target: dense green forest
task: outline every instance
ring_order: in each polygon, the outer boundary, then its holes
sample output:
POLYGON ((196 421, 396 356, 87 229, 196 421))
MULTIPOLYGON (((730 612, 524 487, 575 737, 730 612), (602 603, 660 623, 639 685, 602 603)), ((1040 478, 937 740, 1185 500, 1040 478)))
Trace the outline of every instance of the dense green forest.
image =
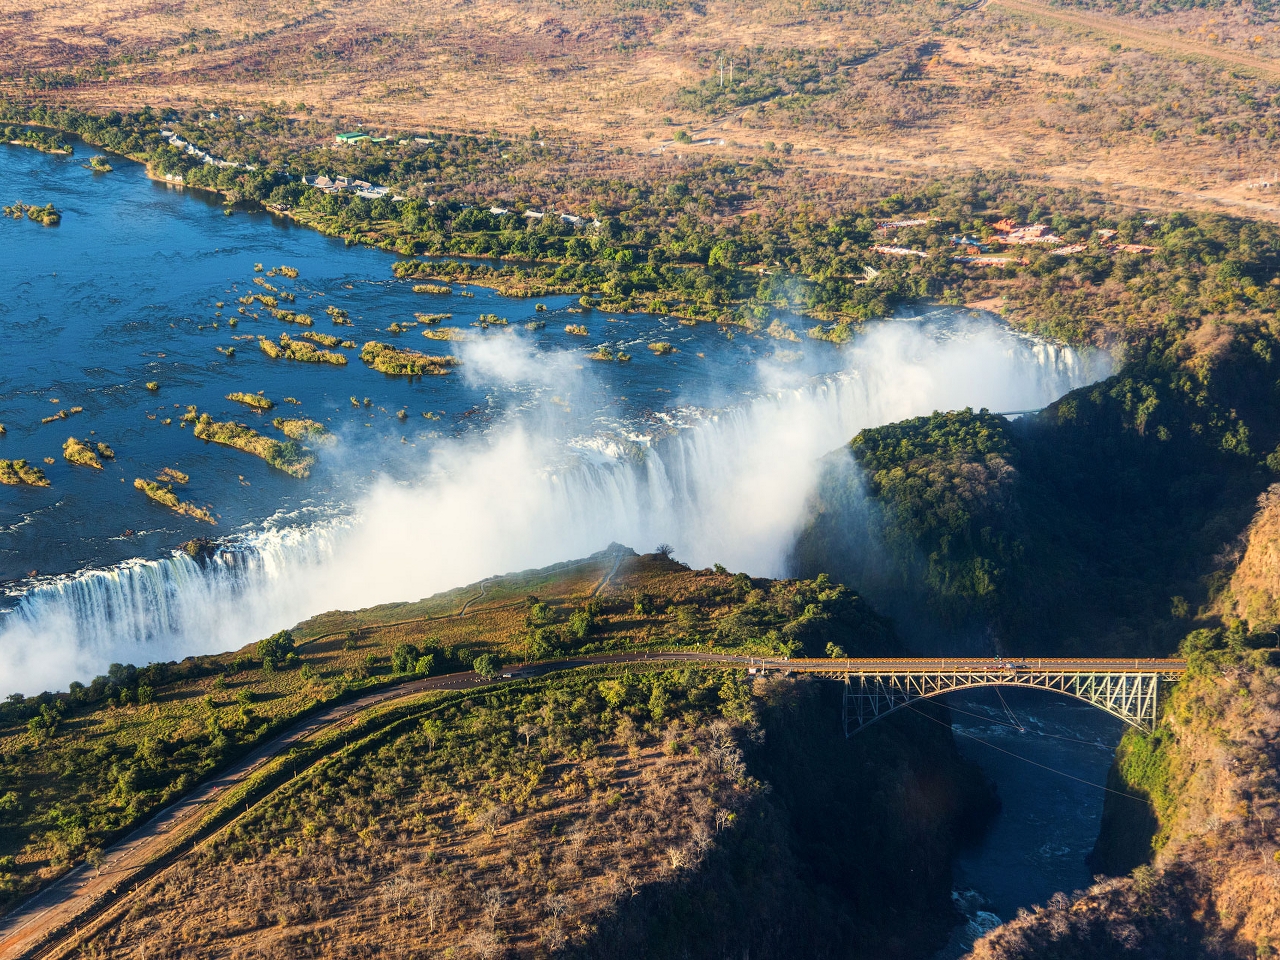
POLYGON ((861 432, 845 453, 830 456, 811 522, 796 551, 801 568, 821 567, 861 585, 873 602, 906 615, 920 599, 938 620, 955 630, 990 627, 994 633, 978 642, 1001 653, 1162 655, 1173 647, 1226 581, 1221 554, 1247 525, 1259 493, 1280 473, 1280 362, 1275 335, 1223 326, 1212 357, 1196 353, 1187 342, 1155 341, 1112 378, 1070 393, 1040 413, 1013 421, 984 411, 947 412, 861 432))

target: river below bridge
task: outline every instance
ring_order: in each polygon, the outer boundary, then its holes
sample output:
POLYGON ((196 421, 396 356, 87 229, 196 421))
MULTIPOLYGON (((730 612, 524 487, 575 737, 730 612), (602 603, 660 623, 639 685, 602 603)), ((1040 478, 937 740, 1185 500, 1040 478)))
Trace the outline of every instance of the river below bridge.
POLYGON ((1085 703, 1041 692, 992 688, 948 696, 957 743, 963 754, 978 763, 997 787, 1003 808, 981 840, 961 852, 954 865, 954 901, 966 919, 954 929, 950 942, 933 960, 954 960, 969 951, 977 937, 1015 915, 1019 909, 1045 903, 1053 894, 1087 888, 1093 881, 1088 861, 1100 828, 1106 777, 1125 724, 1085 703))

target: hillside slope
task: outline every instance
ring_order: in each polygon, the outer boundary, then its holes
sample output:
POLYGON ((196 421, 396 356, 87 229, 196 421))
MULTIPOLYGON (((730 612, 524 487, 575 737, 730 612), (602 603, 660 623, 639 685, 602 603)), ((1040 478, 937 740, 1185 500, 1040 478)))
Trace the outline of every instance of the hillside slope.
POLYGON ((1245 535, 1243 552, 1222 599, 1222 605, 1229 614, 1248 623, 1257 631, 1275 630, 1280 621, 1280 484, 1274 484, 1259 498, 1258 511, 1245 535))
POLYGON ((1274 487, 1261 497, 1228 589, 1220 598, 1228 626, 1196 630, 1181 643, 1191 669, 1164 706, 1160 727, 1151 738, 1129 731, 1121 743, 1109 783, 1113 790, 1147 800, 1145 805, 1115 794, 1108 795, 1095 860, 1100 868, 1125 874, 1054 901, 999 928, 975 946, 973 960, 1001 960, 1073 957, 1261 958, 1274 956, 1280 944, 1280 686, 1280 653, 1274 628, 1274 558, 1280 546, 1274 487))
POLYGON ((991 810, 992 798, 945 734, 923 717, 906 717, 851 743, 839 732, 839 692, 819 682, 772 679, 749 686, 733 671, 612 669, 487 690, 424 713, 422 720, 335 755, 124 902, 85 939, 83 952, 112 957, 294 953, 321 957, 430 955, 625 958, 755 956, 913 957, 937 947, 951 923, 949 859, 956 845, 991 810))

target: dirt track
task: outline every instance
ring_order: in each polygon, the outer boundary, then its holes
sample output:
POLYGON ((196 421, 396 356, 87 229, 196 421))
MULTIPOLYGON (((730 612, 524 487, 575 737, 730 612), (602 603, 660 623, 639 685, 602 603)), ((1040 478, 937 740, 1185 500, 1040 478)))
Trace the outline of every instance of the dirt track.
MULTIPOLYGON (((341 729, 370 708, 410 700, 426 692, 466 690, 500 682, 505 678, 485 679, 469 671, 398 684, 323 710, 303 720, 260 747, 155 816, 106 851, 100 871, 82 864, 0 919, 0 960, 10 960, 60 951, 60 942, 89 924, 140 881, 150 877, 157 862, 166 863, 190 849, 206 836, 205 822, 215 803, 231 790, 246 783, 272 759, 314 738, 317 734, 341 729)), ((653 660, 744 663, 749 658, 685 653, 647 653, 643 654, 613 654, 569 659, 517 669, 521 678, 588 665, 653 660)), ((246 810, 263 798, 259 797, 247 805, 246 810)))
MULTIPOLYGON (((323 732, 333 734, 375 706, 393 706, 432 691, 458 691, 585 666, 626 663, 673 662, 730 665, 762 670, 830 675, 849 671, 912 672, 991 670, 992 662, 986 659, 764 659, 739 655, 689 652, 631 652, 580 657, 510 668, 500 677, 485 679, 470 671, 402 683, 323 710, 291 727, 176 803, 162 811, 108 850, 99 872, 82 865, 5 916, 0 931, 0 960, 39 956, 62 956, 75 947, 81 930, 90 929, 135 888, 240 815, 231 810, 217 823, 208 818, 215 802, 248 780, 271 760, 323 732)), ((1020 667, 1051 668, 1071 672, 1169 670, 1179 674, 1186 669, 1183 661, 1055 660, 1023 662, 1020 667)), ((286 770, 275 785, 268 785, 246 802, 245 813, 289 779, 286 770)), ((304 769, 322 761, 328 753, 324 751, 303 761, 304 769)), ((1007 669, 1020 665, 998 664, 1007 669)))
POLYGON ((989 0, 991 6, 998 6, 1012 12, 1085 29, 1124 41, 1152 53, 1169 53, 1195 60, 1215 62, 1240 68, 1271 79, 1280 79, 1280 63, 1222 47, 1190 41, 1164 31, 1137 26, 1133 22, 1103 15, 1068 10, 1032 0, 989 0))

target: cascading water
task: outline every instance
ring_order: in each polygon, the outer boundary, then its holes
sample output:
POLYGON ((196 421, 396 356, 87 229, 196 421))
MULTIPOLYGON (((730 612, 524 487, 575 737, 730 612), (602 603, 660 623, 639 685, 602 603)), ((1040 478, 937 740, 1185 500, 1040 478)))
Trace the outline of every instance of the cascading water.
POLYGON ((893 322, 872 326, 848 352, 848 363, 840 374, 800 382, 783 367, 764 369, 755 399, 716 411, 675 408, 660 435, 623 424, 606 433, 560 439, 516 422, 434 449, 421 480, 413 484, 375 483, 353 513, 305 525, 277 526, 230 540, 201 561, 182 553, 60 579, 29 588, 0 622, 0 688, 32 692, 100 672, 112 661, 143 662, 232 649, 319 612, 422 597, 498 572, 540 566, 595 552, 613 540, 643 549, 670 542, 679 558, 698 566, 718 562, 762 576, 786 575, 785 564, 818 474, 818 459, 865 427, 967 405, 1011 412, 1036 408, 1106 373, 1106 362, 1013 335, 992 324, 933 326, 893 322))
POLYGON ((0 623, 0 677, 26 679, 27 690, 100 673, 109 662, 147 662, 235 648, 254 637, 259 625, 279 616, 304 616, 311 611, 290 601, 307 575, 333 560, 333 547, 344 525, 340 519, 299 527, 272 529, 221 543, 196 557, 179 550, 162 559, 130 561, 105 570, 92 570, 46 582, 27 590, 0 623))

